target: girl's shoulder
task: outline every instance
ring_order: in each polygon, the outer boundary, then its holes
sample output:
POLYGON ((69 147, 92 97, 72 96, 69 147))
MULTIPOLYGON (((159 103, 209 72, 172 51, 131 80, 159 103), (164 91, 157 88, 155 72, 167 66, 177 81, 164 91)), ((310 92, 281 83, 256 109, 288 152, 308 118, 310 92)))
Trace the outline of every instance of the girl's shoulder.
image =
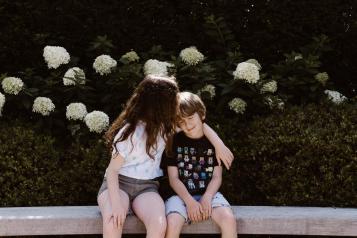
MULTIPOLYGON (((137 137, 143 135, 144 132, 145 134, 145 122, 139 121, 136 124, 135 128, 131 134, 130 136, 135 135, 135 137, 137 137)), ((114 140, 116 140, 121 137, 121 136, 130 125, 130 123, 125 123, 119 130, 116 135, 114 140)))

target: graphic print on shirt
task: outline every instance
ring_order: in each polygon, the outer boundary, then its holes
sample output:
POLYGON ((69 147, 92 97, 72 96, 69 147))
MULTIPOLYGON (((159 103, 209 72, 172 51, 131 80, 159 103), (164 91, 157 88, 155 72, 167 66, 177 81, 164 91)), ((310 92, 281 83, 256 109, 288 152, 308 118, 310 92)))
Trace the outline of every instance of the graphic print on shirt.
POLYGON ((176 146, 176 162, 179 174, 180 179, 185 185, 189 192, 198 193, 204 192, 210 180, 211 180, 214 167, 214 150, 211 148, 204 148, 206 149, 191 147, 193 146, 176 146))

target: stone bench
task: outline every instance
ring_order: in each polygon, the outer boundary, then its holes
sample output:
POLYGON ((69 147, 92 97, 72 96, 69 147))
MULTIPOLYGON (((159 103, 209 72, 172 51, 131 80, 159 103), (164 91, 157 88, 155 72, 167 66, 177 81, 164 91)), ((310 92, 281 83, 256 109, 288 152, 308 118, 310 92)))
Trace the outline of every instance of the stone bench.
MULTIPOLYGON (((239 234, 260 234, 299 235, 319 235, 342 236, 357 236, 357 209, 351 208, 331 208, 309 207, 284 207, 262 206, 234 206, 233 208, 237 219, 238 230, 239 234)), ((92 234, 102 234, 101 221, 101 216, 97 206, 55 206, 53 207, 24 207, 0 208, 0 236, 51 235, 92 234)), ((185 225, 182 233, 187 234, 216 234, 220 232, 215 224, 211 220, 191 225, 185 225)), ((124 228, 124 234, 134 234, 145 233, 145 226, 134 216, 128 216, 124 228)))

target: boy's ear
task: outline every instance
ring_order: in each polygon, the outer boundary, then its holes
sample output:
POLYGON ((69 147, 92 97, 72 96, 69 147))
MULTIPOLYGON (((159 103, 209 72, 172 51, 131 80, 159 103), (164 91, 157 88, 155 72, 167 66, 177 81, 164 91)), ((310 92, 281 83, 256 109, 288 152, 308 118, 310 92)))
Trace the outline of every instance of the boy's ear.
POLYGON ((203 123, 204 122, 206 117, 205 118, 205 114, 202 118, 203 123))

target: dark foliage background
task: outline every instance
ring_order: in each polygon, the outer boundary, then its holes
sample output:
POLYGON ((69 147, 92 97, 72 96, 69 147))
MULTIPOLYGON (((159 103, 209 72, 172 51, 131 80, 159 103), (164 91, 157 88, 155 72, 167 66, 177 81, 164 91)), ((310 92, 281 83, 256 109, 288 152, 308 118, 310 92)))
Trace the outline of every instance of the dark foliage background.
POLYGON ((310 42, 313 36, 324 34, 331 40, 331 50, 322 57, 322 68, 328 72, 340 92, 349 97, 355 96, 357 83, 355 79, 357 72, 355 56, 357 55, 357 27, 356 2, 352 0, 302 0, 298 1, 288 0, 283 1, 275 0, 224 0, 198 1, 152 0, 134 1, 112 0, 98 1, 90 0, 86 1, 74 0, 62 1, 26 0, 22 1, 0 0, 0 43, 1 73, 17 73, 26 68, 33 68, 43 64, 42 50, 45 45, 60 45, 70 50, 72 56, 78 56, 82 64, 90 63, 92 59, 84 56, 102 53, 91 44, 100 35, 111 42, 105 46, 114 56, 118 56, 130 50, 146 51, 154 45, 161 44, 165 49, 178 51, 187 46, 196 45, 207 55, 215 55, 226 51, 235 40, 240 43, 242 53, 249 58, 257 58, 265 68, 284 59, 283 54, 293 51, 310 42), (210 30, 206 23, 206 16, 224 17, 227 28, 220 39, 210 37, 210 30))
MULTIPOLYGON (((117 59, 124 53, 132 49, 138 52, 148 52, 153 45, 162 45, 164 50, 176 54, 183 48, 194 45, 211 61, 238 47, 244 59, 257 58, 266 72, 282 76, 290 66, 285 64, 288 53, 305 51, 318 55, 321 62, 320 71, 327 71, 335 89, 350 98, 356 97, 357 13, 357 2, 352 0, 283 0, 210 0, 206 1, 148 0, 135 1, 113 0, 93 1, 68 0, 64 1, 26 0, 20 1, 0 0, 0 74, 19 76, 30 82, 34 68, 36 74, 49 75, 42 56, 43 48, 47 45, 59 45, 68 49, 71 55, 71 64, 91 68, 95 56, 108 52, 117 59), (327 35, 329 45, 317 53, 310 47, 313 37, 327 35), (218 22, 223 31, 218 33, 213 30, 218 22)), ((256 205, 285 205, 357 207, 357 169, 356 106, 347 104, 339 107, 328 104, 307 105, 289 108, 284 112, 276 112, 271 115, 263 114, 245 118, 231 114, 226 118, 215 115, 216 103, 212 102, 208 104, 209 122, 234 152, 236 160, 231 171, 226 171, 222 191, 233 204, 256 205)), ((1 206, 72 205, 96 204, 96 196, 108 159, 103 143, 99 135, 92 135, 86 129, 81 131, 81 136, 76 138, 66 132, 63 123, 42 118, 17 109, 17 104, 25 100, 26 94, 20 97, 8 96, 5 106, 7 116, 0 118, 0 182, 1 206)), ((115 99, 122 102, 130 95, 133 85, 128 85, 126 92, 117 95, 115 99)), ((87 92, 80 95, 82 100, 93 100, 87 92)), ((300 97, 305 97, 295 87, 291 92, 300 97)), ((119 112, 107 109, 112 119, 119 112)), ((71 95, 66 93, 64 104, 72 100, 71 95)), ((64 118, 63 107, 55 116, 64 118)), ((55 71, 49 78, 54 78, 61 74, 55 71)), ((245 237, 279 237, 275 236, 240 236, 245 237)), ((104 102, 108 108, 113 108, 110 104, 104 102)), ((294 71, 294 75, 301 76, 294 71)))
MULTIPOLYGON (((281 205, 357 207, 357 201, 357 113, 356 106, 348 104, 339 106, 310 104, 304 107, 293 107, 282 113, 276 113, 245 121, 222 118, 218 115, 210 114, 208 123, 218 131, 229 147, 233 149, 236 159, 231 170, 224 172, 224 181, 221 190, 232 204, 249 205, 281 205)), ((60 139, 40 131, 27 122, 1 119, 0 138, 2 143, 0 150, 0 192, 2 196, 0 206, 72 205, 96 204, 96 196, 109 159, 101 138, 90 140, 85 144, 74 141, 70 146, 62 147, 60 139)), ((163 191, 165 192, 167 184, 163 183, 163 191)))

